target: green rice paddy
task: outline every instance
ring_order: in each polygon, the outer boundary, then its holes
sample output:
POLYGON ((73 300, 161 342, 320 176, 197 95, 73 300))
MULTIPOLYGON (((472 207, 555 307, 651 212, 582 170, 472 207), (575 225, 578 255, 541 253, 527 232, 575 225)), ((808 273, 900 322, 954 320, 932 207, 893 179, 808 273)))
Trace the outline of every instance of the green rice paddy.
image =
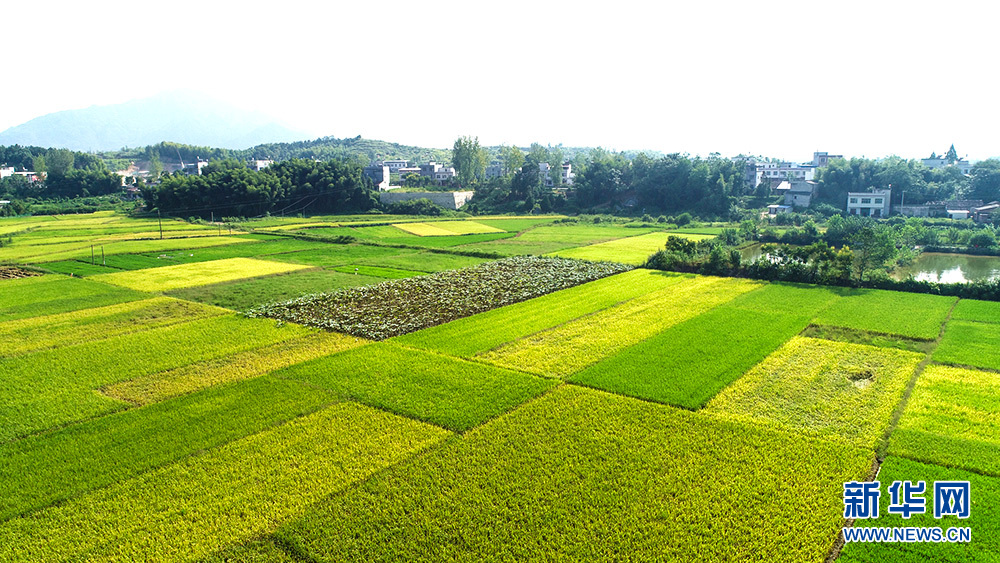
MULTIPOLYGON (((994 561, 1000 551, 999 324, 997 304, 935 296, 667 273, 593 261, 640 263, 674 231, 601 222, 556 222, 557 216, 454 219, 396 216, 269 218, 242 223, 254 234, 164 219, 162 242, 157 221, 102 214, 0 219, 1 263, 37 263, 52 274, 0 281, 0 562, 116 561, 305 563, 356 561, 825 561, 837 558, 844 518, 843 483, 881 479, 884 512, 891 480, 969 480, 973 494, 970 520, 888 516, 853 526, 972 526, 969 544, 850 544, 837 561, 994 561), (297 324, 297 318, 249 318, 234 312, 348 288, 366 308, 337 312, 350 321, 391 329, 382 343, 297 324), (528 257, 499 261, 489 257, 553 253, 587 260, 528 257)), ((724 227, 678 229, 691 238, 713 236, 724 227)), ((331 312, 320 307, 310 311, 321 327, 331 312)))

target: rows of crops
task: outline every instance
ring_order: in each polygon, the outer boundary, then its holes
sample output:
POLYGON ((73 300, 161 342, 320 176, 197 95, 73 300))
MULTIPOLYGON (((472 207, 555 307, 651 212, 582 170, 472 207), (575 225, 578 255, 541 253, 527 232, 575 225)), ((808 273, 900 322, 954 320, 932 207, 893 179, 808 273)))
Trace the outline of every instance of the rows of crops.
MULTIPOLYGON (((240 243, 198 249, 196 236, 184 250, 107 254, 106 266, 72 258, 48 263, 50 271, 84 272, 87 280, 51 274, 0 283, 0 561, 356 561, 577 560, 822 561, 837 554, 835 541, 844 524, 843 483, 854 480, 969 480, 973 491, 972 519, 963 522, 891 517, 857 525, 971 525, 972 544, 848 545, 839 556, 844 561, 986 561, 999 552, 1000 455, 998 385, 1000 330, 996 305, 952 298, 674 274, 561 258, 518 258, 495 261, 428 248, 531 254, 583 247, 619 259, 665 233, 611 225, 555 223, 551 217, 406 222, 408 230, 445 229, 449 234, 417 236, 393 225, 403 218, 261 220, 284 231, 353 233, 360 243, 338 244, 243 233, 240 243), (246 318, 206 304, 235 309, 315 292, 348 289, 275 307, 276 318, 246 318), (299 325, 307 316, 347 318, 365 338, 299 325), (260 264, 293 270, 286 273, 259 270, 260 264), (143 292, 102 282, 115 279, 143 292)), ((20 219, 0 226, 15 229, 16 247, 51 247, 143 236, 149 224, 105 215, 20 219)))
POLYGON ((501 260, 470 268, 393 281, 321 295, 307 296, 286 302, 267 305, 247 312, 250 317, 270 317, 328 329, 376 340, 381 340, 566 288, 627 270, 627 266, 615 264, 593 264, 556 258, 539 258, 527 257, 501 260))
POLYGON ((230 443, 201 456, 192 457, 93 492, 23 518, 14 518, 0 525, 0 561, 51 561, 86 557, 92 560, 130 562, 139 560, 186 561, 209 554, 222 545, 244 541, 273 529, 275 522, 297 515, 319 500, 446 437, 445 431, 366 407, 344 403, 230 443), (175 514, 164 519, 164 512, 175 514))
POLYGON ((322 504, 299 521, 277 531, 278 539, 316 562, 392 560, 419 561, 526 560, 680 560, 727 561, 748 560, 821 561, 840 525, 840 490, 844 481, 865 476, 871 463, 871 454, 860 449, 709 419, 673 409, 565 386, 426 455, 412 460, 322 504), (720 533, 697 533, 693 530, 716 530, 720 533))
POLYGON ((599 243, 591 245, 558 251, 554 255, 572 258, 600 261, 614 261, 637 265, 642 265, 650 255, 662 249, 668 238, 672 236, 696 240, 714 238, 709 235, 690 234, 671 232, 656 232, 599 243))
POLYGON ((6 383, 0 391, 0 442, 64 424, 118 411, 127 405, 93 391, 106 385, 303 336, 309 332, 305 328, 294 326, 276 327, 274 322, 243 318, 234 314, 188 321, 95 342, 87 342, 0 360, 0 378, 6 383))
POLYGON ((306 268, 306 266, 277 262, 244 258, 231 258, 201 263, 176 265, 148 269, 135 272, 124 272, 98 275, 91 278, 97 281, 146 292, 166 291, 254 277, 285 273, 306 268))
POLYGON ((392 226, 407 232, 419 236, 446 236, 503 232, 505 230, 472 221, 442 221, 433 223, 397 223, 392 226))

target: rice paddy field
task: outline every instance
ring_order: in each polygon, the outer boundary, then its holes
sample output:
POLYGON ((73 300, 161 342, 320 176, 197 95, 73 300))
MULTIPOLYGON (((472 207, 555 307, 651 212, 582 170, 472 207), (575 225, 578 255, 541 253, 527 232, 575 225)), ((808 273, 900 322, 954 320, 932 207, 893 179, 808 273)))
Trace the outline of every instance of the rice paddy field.
MULTIPOLYGON (((0 562, 93 562, 604 561, 978 562, 1000 560, 1000 311, 996 304, 934 296, 677 274, 635 268, 670 235, 666 231, 604 224, 556 223, 557 217, 482 217, 461 221, 395 216, 272 218, 247 223, 239 230, 164 220, 162 241, 156 221, 102 214, 0 219, 0 234, 16 242, 0 248, 0 263, 36 269, 44 274, 0 280, 0 562), (970 517, 894 514, 892 481, 968 481, 971 489, 970 517), (915 526, 972 528, 971 542, 844 544, 844 529, 915 526), (878 519, 845 519, 844 483, 879 480, 878 519)), ((711 227, 688 229, 687 236, 713 236, 711 227)))

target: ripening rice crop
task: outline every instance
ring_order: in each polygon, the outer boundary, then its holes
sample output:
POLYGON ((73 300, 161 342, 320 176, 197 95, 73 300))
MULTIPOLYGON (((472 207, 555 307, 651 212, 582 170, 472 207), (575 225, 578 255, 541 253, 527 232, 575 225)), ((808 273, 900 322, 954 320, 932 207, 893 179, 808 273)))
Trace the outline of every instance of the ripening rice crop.
POLYGON ((497 253, 505 255, 547 254, 570 248, 589 245, 630 236, 637 236, 658 230, 654 228, 629 228, 612 224, 561 224, 557 225, 542 225, 526 231, 515 237, 463 246, 463 250, 474 250, 497 253))
POLYGON ((102 390, 107 396, 132 403, 142 405, 160 401, 216 385, 260 376, 289 366, 363 345, 367 342, 352 336, 326 332, 318 332, 278 343, 165 371, 154 373, 113 384, 102 390))
POLYGON ((293 382, 266 377, 214 388, 143 408, 130 410, 97 418, 0 446, 0 521, 124 480, 191 455, 267 429, 277 424, 314 411, 331 402, 330 393, 293 382))
POLYGON ((120 410, 127 405, 94 391, 113 383, 236 353, 303 336, 312 331, 293 325, 279 327, 272 321, 245 318, 235 315, 222 315, 119 336, 96 342, 89 342, 0 360, 0 417, 0 442, 68 423, 120 410))
POLYGON ((587 246, 567 249, 558 251, 555 255, 571 258, 599 261, 611 261, 637 265, 643 265, 650 255, 662 249, 669 236, 678 236, 689 237, 672 233, 663 233, 657 232, 614 240, 587 246))
POLYGON ((419 236, 452 236, 457 234, 449 230, 427 223, 402 223, 400 224, 394 224, 393 226, 405 232, 419 236))
POLYGON ((817 316, 815 323, 880 333, 900 335, 919 339, 932 340, 938 337, 949 312, 958 299, 951 297, 880 290, 855 290, 835 302, 817 316))
POLYGON ((522 302, 397 337, 395 340, 406 345, 435 350, 454 356, 469 357, 529 335, 684 281, 692 276, 641 269, 636 269, 522 302))
POLYGON ((195 560, 234 543, 241 543, 273 530, 280 523, 303 513, 314 503, 447 437, 446 431, 360 405, 341 403, 213 450, 112 485, 30 515, 0 524, 0 561, 59 561, 84 559, 106 563, 144 561, 166 562, 195 560))
POLYGON ((699 276, 566 323, 548 330, 539 332, 486 352, 478 356, 482 361, 547 376, 567 376, 659 333, 672 326, 703 313, 744 293, 760 287, 761 283, 748 280, 699 276))
POLYGON ((198 563, 300 563, 299 559, 287 552, 284 547, 268 536, 248 543, 235 545, 215 553, 198 563))
POLYGON ((0 321, 5 321, 68 312, 146 298, 148 295, 126 289, 89 281, 57 275, 40 276, 3 281, 0 293, 0 321))
POLYGON ((44 349, 100 340, 116 336, 227 313, 224 309, 163 297, 156 298, 45 316, 17 320, 0 323, 0 357, 17 355, 44 349))
MULTIPOLYGON (((320 248, 328 248, 332 245, 325 243, 283 238, 281 239, 260 241, 250 240, 245 243, 210 247, 174 250, 144 254, 123 254, 107 256, 105 261, 109 267, 128 270, 150 268, 239 257, 260 257, 269 260, 280 260, 280 257, 302 251, 320 248)), ((51 264, 46 263, 46 268, 51 268, 51 264)))
POLYGON ((807 317, 797 317, 792 314, 744 310, 726 304, 679 324, 571 376, 569 381, 618 393, 695 409, 701 407, 719 391, 805 328, 809 322, 807 317))
POLYGON ((444 229, 458 235, 477 234, 504 232, 506 230, 483 224, 476 221, 437 221, 432 223, 433 226, 444 229))
POLYGON ((933 359, 937 362, 1000 370, 1000 324, 953 320, 949 322, 939 345, 933 354, 933 359))
POLYGON ((385 279, 361 275, 348 274, 330 270, 308 269, 280 275, 259 277, 202 286, 191 287, 172 291, 167 294, 175 297, 227 308, 236 311, 243 311, 279 300, 297 298, 303 296, 345 288, 378 283, 385 279))
POLYGON ((353 288, 325 294, 307 296, 285 302, 268 305, 251 310, 247 314, 253 317, 271 317, 332 330, 375 340, 380 340, 421 329, 528 299, 628 270, 626 265, 600 264, 557 258, 519 257, 485 263, 471 268, 441 272, 431 275, 388 281, 370 286, 353 288))
POLYGON ((281 377, 304 381, 312 385, 332 391, 336 396, 357 401, 460 431, 468 429, 510 409, 554 386, 555 382, 521 373, 440 355, 432 352, 409 349, 387 343, 377 343, 294 366, 275 375, 281 377))
POLYGON ((891 436, 889 450, 891 454, 946 466, 955 466, 1000 477, 1000 378, 996 373, 934 365, 930 365, 921 373, 909 398, 902 416, 891 436))
POLYGON ((434 450, 378 474, 362 484, 324 501, 300 520, 277 531, 276 539, 311 562, 371 561, 822 561, 841 525, 843 482, 863 477, 870 468, 872 454, 850 446, 755 428, 731 421, 717 421, 680 410, 572 386, 563 386, 434 450))
POLYGON ((26 263, 39 263, 72 259, 90 260, 92 254, 99 263, 101 259, 102 247, 105 256, 115 254, 171 251, 181 249, 192 249, 250 242, 250 239, 226 236, 216 237, 170 238, 151 240, 123 241, 100 243, 81 242, 73 243, 42 245, 23 247, 7 247, 0 250, 0 261, 11 260, 26 263))
POLYGON ((246 258, 231 258, 207 262, 169 266, 138 271, 124 272, 94 276, 90 279, 143 291, 166 291, 288 272, 304 269, 308 266, 246 258))
POLYGON ((505 230, 471 221, 442 221, 430 223, 404 223, 394 224, 393 226, 406 232, 420 236, 449 236, 471 234, 494 233, 503 232, 505 230))
POLYGON ((796 337, 721 392, 707 404, 705 411, 714 415, 777 425, 792 431, 836 439, 863 447, 873 448, 884 433, 895 408, 922 355, 901 350, 798 337, 796 337))

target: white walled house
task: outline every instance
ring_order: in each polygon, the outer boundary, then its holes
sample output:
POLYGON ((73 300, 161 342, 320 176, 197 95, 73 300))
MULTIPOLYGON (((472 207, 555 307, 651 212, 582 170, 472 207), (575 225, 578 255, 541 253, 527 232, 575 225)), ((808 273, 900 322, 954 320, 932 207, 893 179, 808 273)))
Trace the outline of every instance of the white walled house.
POLYGON ((389 167, 390 173, 399 173, 400 169, 407 168, 408 162, 404 160, 386 160, 381 163, 389 167))
POLYGON ((251 170, 258 171, 258 172, 266 168, 274 163, 274 161, 269 159, 250 159, 248 166, 251 170))
POLYGON ((858 215, 868 217, 888 217, 890 210, 891 189, 884 190, 873 190, 870 192, 849 192, 847 202, 847 214, 858 215))
POLYGON ((567 186, 572 186, 575 175, 572 171, 572 164, 568 162, 562 165, 562 183, 567 186))

